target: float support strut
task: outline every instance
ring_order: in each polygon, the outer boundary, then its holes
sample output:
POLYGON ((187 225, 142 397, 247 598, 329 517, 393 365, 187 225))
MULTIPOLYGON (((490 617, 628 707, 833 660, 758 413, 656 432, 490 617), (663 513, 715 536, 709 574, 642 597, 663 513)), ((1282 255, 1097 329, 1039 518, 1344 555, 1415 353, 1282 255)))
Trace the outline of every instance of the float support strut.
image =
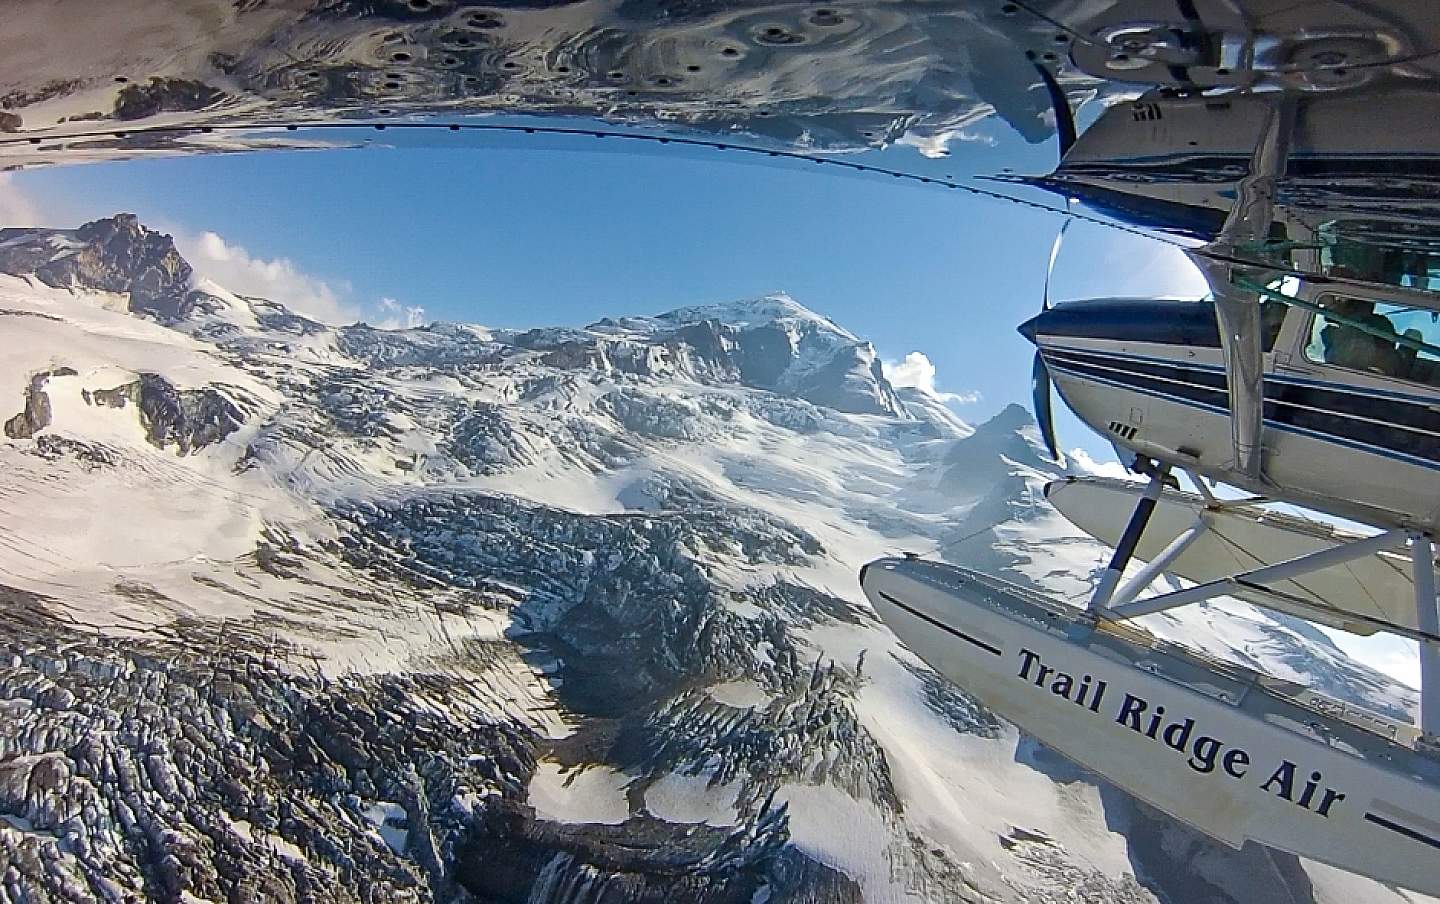
POLYGON ((1417 627, 1423 635, 1419 641, 1421 673, 1421 695, 1420 728, 1423 735, 1429 738, 1440 738, 1440 643, 1433 639, 1440 634, 1440 605, 1436 593, 1433 545, 1430 537, 1418 532, 1411 535, 1411 548, 1417 611, 1417 627))
POLYGON ((1153 513, 1164 487, 1165 479, 1169 471, 1169 465, 1158 465, 1152 474, 1150 481, 1137 505, 1103 574, 1089 605, 1089 611, 1094 612, 1102 610, 1109 606, 1122 575, 1133 555, 1140 539, 1153 513))
POLYGON ((1154 581, 1208 529, 1208 523, 1203 513, 1194 522, 1157 555, 1138 573, 1115 592, 1109 606, 1120 606, 1135 599, 1154 581))
POLYGON ((1405 531, 1393 530, 1337 546, 1325 548, 1291 559, 1225 578, 1204 583, 1180 590, 1132 601, 1109 609, 1105 614, 1112 619, 1134 618, 1206 600, 1251 586, 1275 583, 1372 555, 1377 552, 1399 546, 1406 541, 1405 531))

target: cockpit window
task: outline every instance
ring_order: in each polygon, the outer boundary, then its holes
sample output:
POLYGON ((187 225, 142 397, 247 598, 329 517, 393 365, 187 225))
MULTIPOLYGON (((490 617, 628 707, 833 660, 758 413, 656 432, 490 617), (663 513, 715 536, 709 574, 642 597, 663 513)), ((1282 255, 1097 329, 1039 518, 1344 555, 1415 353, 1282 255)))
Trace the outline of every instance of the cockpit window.
POLYGON ((1264 339, 1263 344, 1264 351, 1269 352, 1274 348, 1288 311, 1287 306, 1281 301, 1266 298, 1261 300, 1261 314, 1264 339))
POLYGON ((1367 299, 1333 295, 1321 297, 1320 307, 1335 312, 1332 316, 1317 314, 1313 319, 1305 353, 1309 360, 1421 383, 1440 386, 1440 318, 1440 312, 1424 308, 1376 303, 1367 299))
MULTIPOLYGON (((1261 294, 1258 299, 1260 305, 1263 333, 1263 351, 1268 352, 1272 351, 1276 342, 1289 310, 1287 304, 1279 299, 1261 294)), ((1285 276, 1269 283, 1267 288, 1285 295, 1293 296, 1298 291, 1299 280, 1292 276, 1285 276)))

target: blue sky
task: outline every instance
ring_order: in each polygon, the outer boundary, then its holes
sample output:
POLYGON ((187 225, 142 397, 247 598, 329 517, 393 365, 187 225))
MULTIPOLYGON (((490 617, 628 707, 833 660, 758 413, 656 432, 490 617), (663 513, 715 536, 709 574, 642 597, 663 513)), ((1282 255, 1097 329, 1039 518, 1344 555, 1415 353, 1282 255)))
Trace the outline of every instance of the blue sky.
MULTIPOLYGON (((66 226, 124 209, 175 235, 193 264, 232 289, 268 295, 335 320, 361 316, 371 322, 446 319, 503 327, 583 324, 608 315, 643 313, 782 290, 873 342, 888 361, 919 351, 933 364, 937 389, 977 400, 954 405, 972 423, 1029 396, 1030 348, 1013 328, 1038 309, 1048 254, 1061 218, 1015 205, 885 178, 742 162, 720 152, 628 153, 526 148, 512 145, 479 149, 426 147, 223 155, 53 168, 13 174, 0 185, 0 218, 66 226)), ((1052 286, 1056 298, 1193 290, 1197 279, 1173 249, 1079 222, 1068 233, 1052 286)), ((969 157, 937 164, 904 147, 881 154, 878 163, 922 170, 1042 170, 1053 150, 1015 145, 966 149, 969 157)), ((1061 426, 1063 444, 1101 451, 1105 444, 1068 418, 1061 426)))

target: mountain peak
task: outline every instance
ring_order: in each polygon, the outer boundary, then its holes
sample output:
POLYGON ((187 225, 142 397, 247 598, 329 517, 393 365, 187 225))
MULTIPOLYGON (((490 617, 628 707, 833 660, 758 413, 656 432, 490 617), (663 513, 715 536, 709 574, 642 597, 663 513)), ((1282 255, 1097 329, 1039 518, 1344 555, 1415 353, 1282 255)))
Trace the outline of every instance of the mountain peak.
POLYGON ((108 233, 124 232, 138 236, 154 232, 139 221, 138 215, 127 212, 120 212, 107 217, 99 218, 81 225, 75 232, 83 238, 87 238, 108 233))
POLYGON ((588 326, 587 331, 607 337, 649 343, 679 343, 693 347, 692 363, 702 361, 711 372, 735 372, 743 384, 786 394, 845 412, 907 418, 911 416, 883 373, 874 347, 828 318, 809 309, 785 292, 777 292, 753 298, 676 309, 650 317, 606 318, 588 326))
POLYGON ((21 228, 0 229, 0 272, 32 277, 52 287, 88 289, 130 295, 128 309, 167 321, 182 317, 194 271, 177 250, 171 236, 147 228, 133 213, 118 213, 112 216, 91 221, 73 230, 21 228))
POLYGON ((780 322, 811 324, 826 331, 834 333, 851 342, 860 342, 859 338, 830 319, 809 309, 785 292, 781 291, 754 298, 679 308, 658 315, 654 319, 673 324, 690 323, 713 320, 742 329, 780 322))
MULTIPOLYGON (((550 362, 569 361, 576 366, 616 367, 642 374, 675 372, 706 380, 735 381, 850 413, 909 418, 910 414, 885 377, 873 346, 781 291, 754 298, 677 309, 652 317, 606 318, 583 330, 536 329, 514 336, 516 344, 547 355, 550 362)), ((83 289, 129 295, 128 309, 168 325, 212 335, 260 327, 281 334, 262 341, 290 344, 315 331, 315 326, 269 302, 264 309, 204 280, 199 281, 169 236, 147 228, 134 213, 119 213, 70 229, 0 229, 0 272, 34 279, 56 288, 83 289), (244 315, 197 319, 192 315, 227 310, 244 315)), ((428 340, 413 335, 410 352, 400 353, 398 337, 370 342, 353 329, 336 341, 351 354, 416 354, 425 357, 446 354, 439 346, 467 355, 476 338, 468 333, 455 344, 432 330, 428 340)))
POLYGON ((1008 479, 1016 465, 1040 473, 1054 473, 1057 466, 1044 456, 1035 423, 1029 411, 1022 406, 1012 403, 992 418, 976 426, 972 434, 955 442, 946 457, 943 484, 950 492, 962 495, 978 495, 1008 479))
POLYGON ((977 432, 1004 433, 1012 433, 1025 428, 1035 426, 1035 421, 1028 409, 1017 403, 1010 403, 1000 412, 977 427, 977 432))

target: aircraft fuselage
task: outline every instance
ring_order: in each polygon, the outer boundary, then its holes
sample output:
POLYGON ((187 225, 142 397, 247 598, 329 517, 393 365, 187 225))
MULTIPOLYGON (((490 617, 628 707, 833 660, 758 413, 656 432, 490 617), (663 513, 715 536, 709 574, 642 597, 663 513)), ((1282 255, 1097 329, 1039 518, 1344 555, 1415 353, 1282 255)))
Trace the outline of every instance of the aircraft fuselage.
MULTIPOLYGON (((1026 323, 1021 330, 1036 343, 1061 397, 1082 421, 1120 447, 1259 494, 1379 526, 1435 530, 1440 524, 1440 367, 1390 349, 1383 361, 1329 360, 1320 315, 1298 308, 1280 309, 1271 326, 1265 347, 1263 477, 1254 480, 1235 466, 1225 362, 1212 307, 1206 302, 1143 300, 1098 300, 1059 305, 1026 323)), ((1404 292, 1392 290, 1377 297, 1403 302, 1404 292)), ((1334 295, 1314 288, 1309 292, 1322 304, 1334 295)), ((1419 322, 1428 326, 1428 310, 1419 322)))

